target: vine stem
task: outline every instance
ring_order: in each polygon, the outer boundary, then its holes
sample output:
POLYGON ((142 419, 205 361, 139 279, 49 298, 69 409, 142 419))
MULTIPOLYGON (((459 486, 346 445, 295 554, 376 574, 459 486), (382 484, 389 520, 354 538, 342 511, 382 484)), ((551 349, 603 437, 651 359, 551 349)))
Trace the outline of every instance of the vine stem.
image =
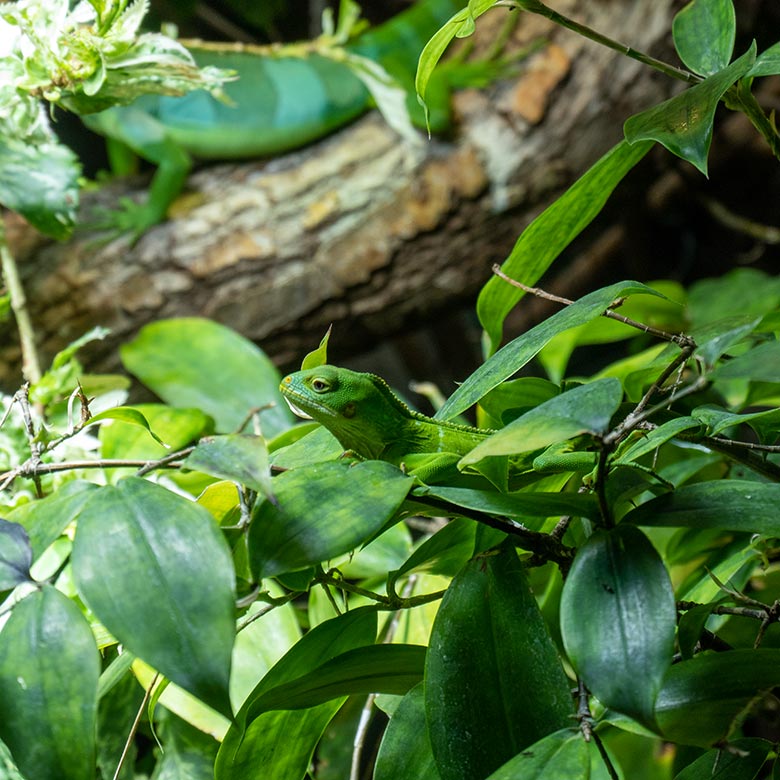
POLYGON ((501 0, 495 4, 520 9, 541 15, 558 25, 651 67, 673 78, 693 84, 700 83, 703 79, 699 76, 689 71, 678 68, 668 63, 612 39, 593 29, 555 11, 537 0, 501 0))
POLYGON ((22 370, 25 380, 32 384, 36 383, 41 379, 42 373, 35 343, 34 331, 27 304, 27 300, 18 270, 18 266, 7 242, 4 221, 0 218, 0 265, 7 289, 18 330, 22 355, 22 370))

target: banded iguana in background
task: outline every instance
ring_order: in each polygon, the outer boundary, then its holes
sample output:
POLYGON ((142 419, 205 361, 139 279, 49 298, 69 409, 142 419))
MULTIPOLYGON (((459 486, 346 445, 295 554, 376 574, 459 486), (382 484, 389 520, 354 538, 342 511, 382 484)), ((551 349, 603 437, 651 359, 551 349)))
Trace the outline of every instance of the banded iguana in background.
MULTIPOLYGON (((318 45, 316 41, 289 47, 252 47, 241 44, 187 43, 199 66, 215 66, 235 71, 237 78, 223 88, 228 101, 222 103, 203 90, 178 97, 148 95, 130 105, 83 117, 90 129, 131 149, 137 155, 158 166, 145 203, 137 204, 124 199, 121 212, 112 215, 112 227, 138 235, 163 220, 171 203, 181 191, 194 157, 212 161, 269 156, 294 149, 324 136, 363 114, 373 103, 363 80, 380 79, 387 74, 404 86, 412 118, 423 124, 412 83, 420 52, 431 35, 465 4, 462 0, 423 0, 386 23, 350 39, 343 47, 318 45), (370 74, 367 60, 379 64, 381 69, 370 74), (364 70, 362 81, 356 74, 356 68, 364 70)), ((431 127, 435 132, 448 123, 445 96, 444 111, 432 112, 431 127)), ((344 28, 354 24, 354 15, 335 38, 346 38, 344 28)))

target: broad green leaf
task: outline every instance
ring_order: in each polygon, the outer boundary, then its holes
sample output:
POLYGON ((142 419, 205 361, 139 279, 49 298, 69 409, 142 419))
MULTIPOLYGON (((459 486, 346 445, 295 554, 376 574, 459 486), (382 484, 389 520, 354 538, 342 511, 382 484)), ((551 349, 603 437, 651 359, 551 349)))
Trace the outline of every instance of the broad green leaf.
POLYGON ((381 461, 367 461, 352 465, 342 462, 322 463, 285 472, 274 479, 273 486, 278 505, 265 501, 255 506, 248 540, 250 565, 255 576, 259 579, 304 568, 350 551, 367 541, 391 519, 413 485, 413 479, 405 475, 397 468, 381 461))
POLYGON ((91 417, 87 425, 108 420, 115 420, 144 429, 158 444, 165 444, 151 428, 148 421, 141 411, 135 408, 129 407, 114 407, 91 417))
POLYGON ((332 325, 330 325, 318 348, 307 354, 304 358, 301 365, 301 370, 305 370, 318 367, 327 364, 327 348, 332 329, 332 325))
POLYGON ((311 430, 309 422, 289 430, 293 431, 300 427, 310 431, 290 444, 274 450, 271 454, 271 461, 273 465, 282 469, 294 469, 320 462, 336 460, 344 454, 344 448, 336 438, 326 428, 315 423, 314 430, 311 430))
POLYGON ((716 379, 746 379, 751 381, 774 382, 780 382, 780 341, 771 341, 756 346, 747 352, 721 364, 712 372, 712 377, 716 379))
MULTIPOLYGON (((720 277, 699 280, 690 287, 688 298, 687 314, 693 326, 695 336, 699 331, 709 325, 719 327, 724 318, 762 316, 777 309, 780 304, 780 277, 770 276, 764 272, 751 268, 738 268, 720 277)), ((700 343, 704 340, 699 336, 700 343)))
POLYGON ((390 581, 393 585, 400 577, 411 572, 426 572, 454 576, 472 555, 474 548, 476 523, 460 518, 455 518, 421 544, 397 570, 391 573, 390 581))
POLYGON ((744 712, 758 695, 780 684, 780 650, 759 648, 755 649, 738 649, 720 653, 702 653, 692 659, 672 665, 666 675, 656 701, 655 716, 663 735, 671 741, 707 747, 725 740, 737 724, 740 714, 744 712))
MULTIPOLYGON (((246 699, 265 675, 301 638, 301 629, 295 614, 295 609, 290 603, 281 605, 270 611, 266 611, 266 605, 258 601, 242 616, 242 620, 253 621, 237 633, 232 655, 230 686, 231 700, 235 711, 239 710, 246 699), (264 613, 258 617, 258 612, 264 613)), ((285 592, 270 580, 267 588, 272 596, 280 596, 285 592)))
POLYGON ((0 632, 0 737, 10 750, 15 762, 27 780, 92 780, 94 774, 98 679, 100 672, 100 658, 89 625, 76 605, 53 587, 45 584, 42 590, 32 594, 15 606, 8 621, 0 632))
POLYGON ((731 346, 739 342, 747 335, 754 331, 761 321, 761 317, 747 315, 731 317, 708 324, 699 329, 695 329, 691 334, 697 343, 696 354, 702 358, 707 366, 711 367, 731 346))
POLYGON ((678 622, 678 644, 682 658, 687 660, 693 657, 694 651, 715 604, 701 604, 683 612, 678 622))
POLYGON ((746 76, 750 77, 756 77, 780 74, 780 41, 768 48, 758 56, 753 66, 746 76))
POLYGON ((736 27, 735 14, 733 0, 692 0, 674 17, 672 30, 675 47, 680 58, 689 69, 702 76, 710 76, 723 69, 729 64, 734 46, 736 27))
POLYGON ((525 492, 502 493, 492 491, 442 486, 424 486, 414 488, 413 495, 438 498, 451 504, 484 513, 527 520, 531 518, 545 518, 566 515, 597 518, 600 514, 594 496, 586 494, 565 493, 525 492))
POLYGON ((201 439, 193 451, 185 460, 183 465, 218 478, 231 480, 260 493, 273 501, 272 483, 267 448, 263 437, 243 434, 231 434, 201 439))
POLYGON ((780 505, 780 484, 735 480, 717 480, 686 485, 673 492, 656 497, 634 509, 625 516, 624 521, 637 525, 652 526, 685 526, 697 528, 717 528, 725 530, 756 533, 768 536, 780 536, 780 515, 777 510, 780 505))
POLYGON ((578 729, 566 728, 548 735, 510 760, 489 776, 487 780, 564 780, 576 780, 588 778, 590 774, 590 758, 587 744, 578 729))
POLYGON ((194 442, 200 437, 213 431, 213 420, 198 409, 175 408, 161 404, 141 404, 131 407, 141 414, 166 446, 157 442, 142 429, 119 420, 112 421, 110 425, 102 425, 99 432, 99 437, 101 444, 101 455, 106 458, 143 459, 152 460, 163 457, 194 442))
POLYGON ((235 332, 215 322, 198 318, 183 318, 158 321, 143 327, 134 340, 122 346, 120 353, 124 366, 168 404, 178 407, 192 406, 202 410, 215 419, 218 432, 235 432, 251 411, 269 404, 274 404, 259 415, 264 434, 270 437, 290 427, 293 418, 277 389, 281 378, 267 356, 253 344, 235 332))
POLYGON ((376 611, 357 609, 321 624, 306 633, 265 676, 248 697, 225 736, 217 758, 215 773, 217 780, 282 780, 304 776, 310 764, 312 754, 327 724, 343 703, 343 698, 306 710, 266 712, 248 721, 248 713, 253 703, 274 688, 303 676, 327 661, 351 649, 372 643, 376 636, 376 611))
POLYGON ((422 680, 426 648, 421 646, 400 644, 377 644, 352 649, 332 658, 305 675, 271 689, 259 696, 253 698, 246 711, 247 722, 251 722, 265 712, 278 709, 301 709, 313 707, 339 697, 358 694, 383 693, 402 695, 422 680))
POLYGON ((138 478, 127 478, 114 486, 105 486, 91 496, 80 513, 72 555, 73 575, 80 595, 111 634, 139 658, 222 714, 230 715, 228 684, 234 632, 234 573, 229 548, 209 514, 199 506, 159 486, 138 478))
POLYGON ((730 742, 727 749, 717 748, 707 752, 687 766, 675 776, 674 780, 753 780, 761 769, 772 746, 770 742, 756 738, 744 738, 730 742))
MULTIPOLYGON (((592 320, 599 316, 616 300, 634 294, 659 294, 641 283, 625 281, 594 291, 568 306, 503 347, 462 383, 435 416, 439 419, 451 419, 466 410, 528 363, 546 343, 559 333, 592 320)), ((512 299, 510 308, 517 299, 512 299)), ((501 314, 501 322, 506 314, 501 314)), ((483 326, 489 329, 483 320, 483 326)))
POLYGON ((509 546, 475 557, 454 579, 439 608, 432 631, 426 667, 426 715, 434 757, 442 780, 486 777, 512 757, 545 736, 570 725, 573 708, 569 684, 516 552, 509 546))
POLYGON ((22 505, 8 514, 8 520, 23 526, 28 534, 33 553, 33 559, 37 560, 40 556, 63 532, 77 516, 84 504, 99 486, 85 481, 76 480, 67 483, 46 498, 22 505))
MULTIPOLYGON (((502 265, 502 271, 508 276, 527 285, 533 285, 560 254, 600 212, 609 196, 617 185, 651 148, 652 142, 631 145, 623 140, 608 152, 535 219, 521 234, 507 259, 502 265)), ((504 319, 524 294, 521 290, 494 276, 484 286, 478 298, 477 311, 480 321, 490 340, 490 353, 495 353, 501 343, 504 319)), ((593 318, 589 318, 573 322, 548 336, 536 351, 557 333, 593 318)), ((538 326, 542 334, 551 329, 553 317, 538 326)))
POLYGON ((424 690, 423 683, 419 683, 405 695, 393 714, 382 739, 376 761, 373 780, 440 780, 433 757, 425 716, 424 690))
POLYGON ((400 567, 411 553, 412 545, 412 538, 409 528, 403 523, 399 523, 385 530, 366 545, 355 552, 347 555, 335 563, 343 576, 348 579, 368 579, 377 577, 384 579, 389 571, 400 567))
MULTIPOLYGON (((744 588, 760 561, 759 553, 750 542, 750 537, 742 536, 727 544, 721 543, 702 564, 693 571, 689 575, 676 589, 677 597, 682 600, 700 603, 710 603, 723 595, 721 587, 718 583, 729 583, 730 587, 739 590, 744 588)), ((698 556, 693 557, 695 561, 700 558, 701 550, 698 556)))
POLYGON ((711 142, 715 110, 726 91, 749 71, 755 60, 755 42, 748 51, 730 65, 676 96, 630 118, 624 123, 624 135, 630 144, 650 140, 659 142, 671 152, 692 164, 707 176, 707 158, 711 142))
POLYGON ((216 740, 182 720, 171 715, 167 715, 162 724, 159 735, 164 745, 154 770, 154 780, 213 780, 213 766, 219 744, 216 740))
POLYGON ((22 583, 31 581, 30 571, 33 555, 28 535, 23 526, 0 518, 0 592, 10 590, 22 583))
POLYGON ((67 147, 59 143, 47 142, 39 144, 29 144, 16 139, 5 138, 0 144, 0 204, 11 210, 18 212, 38 230, 56 239, 65 239, 70 235, 75 223, 78 200, 78 179, 81 173, 80 166, 74 153, 67 147))
POLYGON ((606 706, 632 716, 647 726, 653 727, 653 706, 665 673, 671 663, 676 622, 675 602, 670 579, 663 562, 654 547, 639 529, 622 524, 609 531, 595 533, 579 551, 564 584, 561 602, 561 629, 563 642, 572 664, 594 695, 606 706))
POLYGON ((732 413, 722 408, 713 405, 699 406, 691 412, 691 416, 700 421, 707 429, 707 435, 714 436, 730 427, 745 424, 749 424, 753 421, 761 419, 770 419, 776 422, 780 419, 780 410, 776 408, 764 410, 757 412, 741 414, 732 413))
POLYGON ((459 465, 470 465, 490 456, 511 455, 537 450, 584 433, 595 435, 603 434, 608 428, 611 419, 621 402, 623 393, 619 379, 606 378, 576 387, 541 404, 490 436, 462 458, 459 465))

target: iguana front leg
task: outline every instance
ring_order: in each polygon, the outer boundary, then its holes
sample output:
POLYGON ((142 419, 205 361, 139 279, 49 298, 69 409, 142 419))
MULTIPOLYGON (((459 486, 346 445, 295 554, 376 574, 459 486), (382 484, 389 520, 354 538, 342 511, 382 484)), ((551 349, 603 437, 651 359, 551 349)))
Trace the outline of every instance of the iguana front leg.
MULTIPOLYGON (((134 241, 151 227, 164 221, 169 207, 182 190, 192 163, 191 156, 168 135, 163 125, 144 111, 130 106, 113 109, 83 118, 90 128, 106 136, 113 146, 120 144, 139 156, 157 166, 146 199, 140 203, 128 198, 119 199, 119 209, 101 214, 95 226, 121 233, 130 233, 134 241)), ((113 151, 111 157, 116 160, 117 152, 113 151)))

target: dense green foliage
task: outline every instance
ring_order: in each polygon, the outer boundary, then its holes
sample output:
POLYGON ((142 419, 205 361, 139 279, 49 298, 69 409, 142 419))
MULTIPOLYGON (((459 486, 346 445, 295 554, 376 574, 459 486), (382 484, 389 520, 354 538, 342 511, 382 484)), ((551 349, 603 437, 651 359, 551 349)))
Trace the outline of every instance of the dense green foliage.
MULTIPOLYGON (((450 396, 435 418, 449 421, 477 405, 478 422, 495 431, 458 460, 458 469, 426 482, 405 464, 350 458, 325 427, 296 421, 281 399, 277 370, 259 349, 222 325, 194 318, 150 324, 120 350, 124 367, 161 400, 126 406, 127 377, 85 375, 76 355, 79 344, 59 355, 40 381, 8 398, 0 432, 0 621, 0 778, 32 780, 107 778, 274 779, 355 777, 369 765, 365 720, 380 710, 389 718, 371 771, 377 780, 632 777, 660 780, 724 777, 747 780, 776 761, 776 747, 751 727, 763 694, 780 683, 778 542, 780 528, 780 279, 746 268, 690 286, 625 281, 592 292, 501 347, 504 317, 532 284, 597 214, 613 189, 656 141, 704 172, 715 107, 722 100, 744 111, 775 150, 778 134, 750 95, 751 79, 780 71, 776 48, 732 58, 735 22, 731 0, 695 0, 677 16, 672 35, 688 72, 664 66, 694 84, 678 96, 626 121, 626 136, 524 231, 502 269, 483 289, 477 308, 490 344, 485 362, 450 396), (574 375, 566 369, 574 350, 612 343, 616 359, 574 375)), ((418 72, 420 91, 449 39, 469 31, 493 0, 474 1, 435 37, 418 72)), ((303 360, 308 369, 327 361, 327 340, 303 360)), ((517 4, 576 29, 537 1, 517 4)))

